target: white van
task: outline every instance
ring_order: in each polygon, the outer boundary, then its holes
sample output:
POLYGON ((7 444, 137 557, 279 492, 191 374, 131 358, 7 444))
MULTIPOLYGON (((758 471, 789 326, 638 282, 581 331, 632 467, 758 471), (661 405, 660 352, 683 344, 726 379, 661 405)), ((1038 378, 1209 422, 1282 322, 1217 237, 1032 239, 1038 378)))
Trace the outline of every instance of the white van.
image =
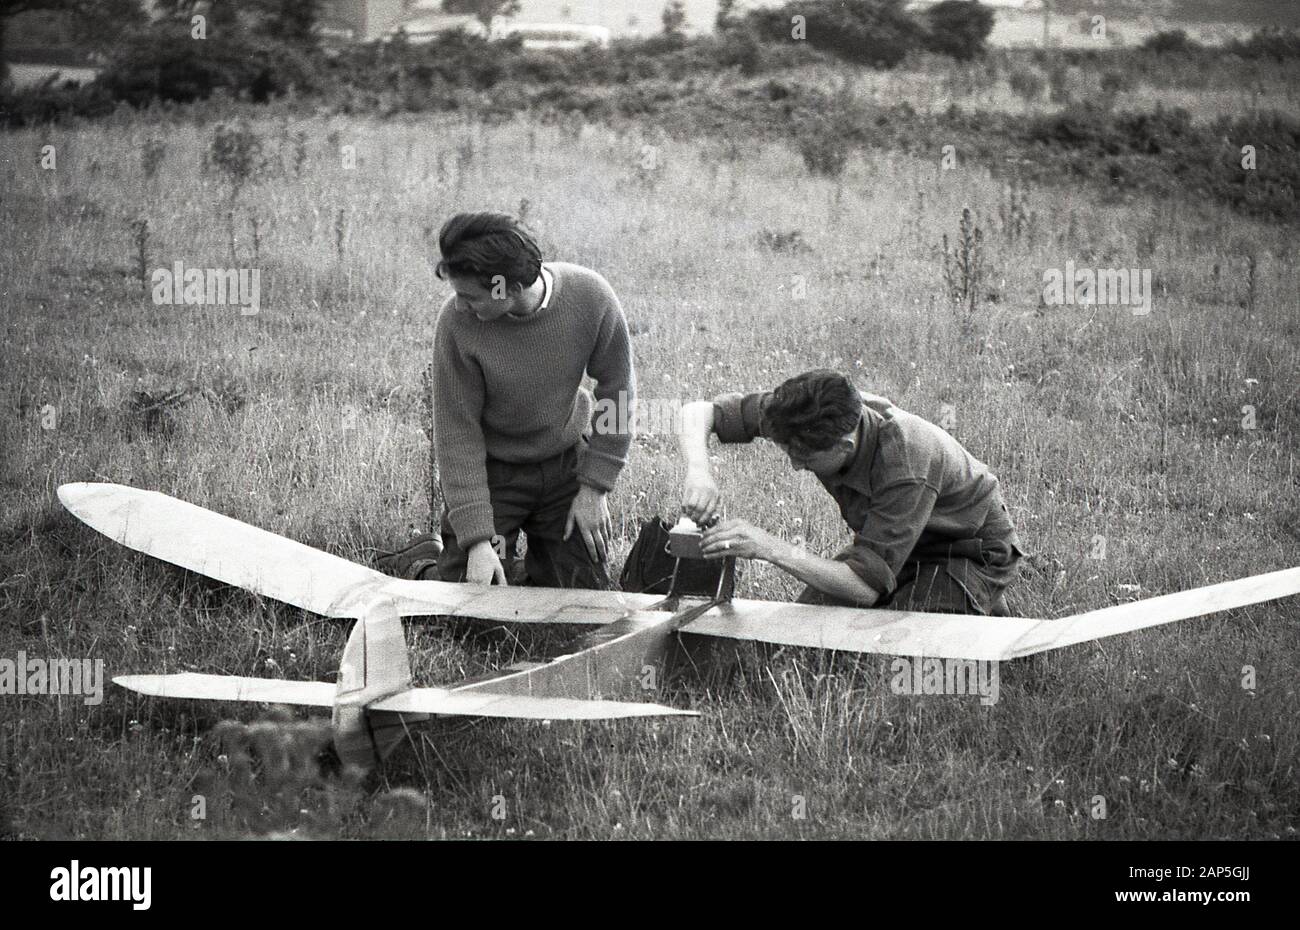
POLYGON ((611 30, 602 26, 576 24, 518 23, 507 22, 493 28, 493 37, 499 39, 521 36, 523 48, 527 50, 575 50, 589 46, 608 47, 611 40, 611 30))
POLYGON ((404 33, 409 44, 424 44, 434 41, 454 32, 460 32, 475 36, 486 36, 486 31, 482 25, 475 17, 468 15, 453 15, 437 13, 430 13, 409 18, 395 25, 389 29, 385 38, 393 36, 400 31, 404 33))

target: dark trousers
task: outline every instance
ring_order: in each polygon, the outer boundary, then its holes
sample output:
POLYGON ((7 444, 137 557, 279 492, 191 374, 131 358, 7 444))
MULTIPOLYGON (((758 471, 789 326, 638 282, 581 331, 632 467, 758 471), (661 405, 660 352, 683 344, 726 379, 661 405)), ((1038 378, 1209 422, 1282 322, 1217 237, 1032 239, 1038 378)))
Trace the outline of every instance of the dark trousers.
MULTIPOLYGON (((496 538, 492 541, 512 583, 517 583, 511 572, 520 530, 526 534, 525 583, 535 586, 608 590, 613 588, 606 564, 592 559, 576 526, 567 541, 563 539, 569 509, 580 487, 576 475, 579 446, 538 463, 509 463, 489 458, 485 463, 496 538)), ((468 554, 459 544, 444 507, 441 532, 444 548, 437 565, 439 580, 457 582, 465 580, 468 554)))
MULTIPOLYGON (((968 540, 954 541, 926 539, 925 535, 899 571, 896 588, 891 595, 873 606, 891 610, 982 615, 996 617, 1009 615, 1004 592, 1014 579, 1021 552, 1015 544, 1004 541, 968 540)), ((801 603, 852 606, 807 585, 797 600, 801 603)))

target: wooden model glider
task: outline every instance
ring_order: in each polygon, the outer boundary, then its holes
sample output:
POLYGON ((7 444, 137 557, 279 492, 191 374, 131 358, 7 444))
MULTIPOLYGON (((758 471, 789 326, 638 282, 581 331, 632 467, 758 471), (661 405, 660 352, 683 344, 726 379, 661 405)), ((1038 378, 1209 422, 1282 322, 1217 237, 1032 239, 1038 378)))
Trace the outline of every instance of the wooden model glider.
POLYGON ((635 691, 646 670, 662 661, 675 633, 692 634, 852 652, 992 661, 1010 659, 1300 593, 1300 568, 1293 568, 1050 620, 832 607, 737 599, 668 597, 607 591, 485 586, 399 579, 161 493, 106 483, 72 483, 58 487, 59 500, 80 520, 123 545, 212 578, 326 617, 356 619, 344 651, 337 684, 198 674, 134 675, 113 678, 116 685, 160 697, 280 703, 333 708, 336 747, 344 762, 366 765, 387 755, 404 736, 407 726, 437 714, 534 719, 610 719, 646 716, 697 716, 694 712, 651 703, 611 699, 635 691), (547 662, 522 664, 446 688, 413 688, 401 617, 447 616, 511 622, 595 624, 600 628, 580 639, 572 653, 547 662))

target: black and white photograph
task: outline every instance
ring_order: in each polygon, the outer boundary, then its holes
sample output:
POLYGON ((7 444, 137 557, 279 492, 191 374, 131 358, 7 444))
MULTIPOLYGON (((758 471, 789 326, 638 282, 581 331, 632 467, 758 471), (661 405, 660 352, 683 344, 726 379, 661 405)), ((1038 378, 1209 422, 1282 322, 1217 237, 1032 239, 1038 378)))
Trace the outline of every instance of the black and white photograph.
MULTIPOLYGON (((1247 860, 1161 843, 1294 841, 1300 802, 1300 2, 1261 0, 3 0, 0 15, 0 839, 63 850, 35 897, 150 910, 149 869, 113 869, 112 842, 159 861, 242 840, 259 864, 272 841, 313 839, 358 859, 408 846, 337 841, 689 841, 1099 841, 1112 868, 1088 886, 1097 900, 1239 906, 1252 900, 1247 860)), ((980 850, 1020 849, 1006 869, 1045 868, 1052 850, 998 842, 980 850)))

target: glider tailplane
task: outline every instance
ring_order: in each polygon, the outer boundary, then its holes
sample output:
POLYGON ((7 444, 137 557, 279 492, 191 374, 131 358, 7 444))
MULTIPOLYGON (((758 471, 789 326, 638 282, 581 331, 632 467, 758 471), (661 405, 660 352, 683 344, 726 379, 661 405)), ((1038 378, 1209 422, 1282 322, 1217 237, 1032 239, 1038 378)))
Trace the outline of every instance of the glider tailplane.
POLYGON ((192 673, 145 675, 126 675, 113 678, 113 682, 119 686, 138 693, 158 697, 204 700, 275 703, 307 706, 330 707, 334 703, 333 686, 323 682, 294 681, 192 673))
POLYGON ((651 716, 698 716, 697 712, 651 703, 520 694, 500 694, 432 688, 416 688, 377 702, 374 707, 400 711, 405 714, 415 711, 435 714, 491 717, 533 720, 607 720, 651 716))
POLYGON ((411 688, 411 671, 401 618, 392 604, 386 602, 369 610, 354 624, 342 656, 334 705, 333 721, 336 748, 343 763, 367 767, 387 756, 406 735, 408 725, 427 719, 427 714, 368 710, 368 705, 411 688))

